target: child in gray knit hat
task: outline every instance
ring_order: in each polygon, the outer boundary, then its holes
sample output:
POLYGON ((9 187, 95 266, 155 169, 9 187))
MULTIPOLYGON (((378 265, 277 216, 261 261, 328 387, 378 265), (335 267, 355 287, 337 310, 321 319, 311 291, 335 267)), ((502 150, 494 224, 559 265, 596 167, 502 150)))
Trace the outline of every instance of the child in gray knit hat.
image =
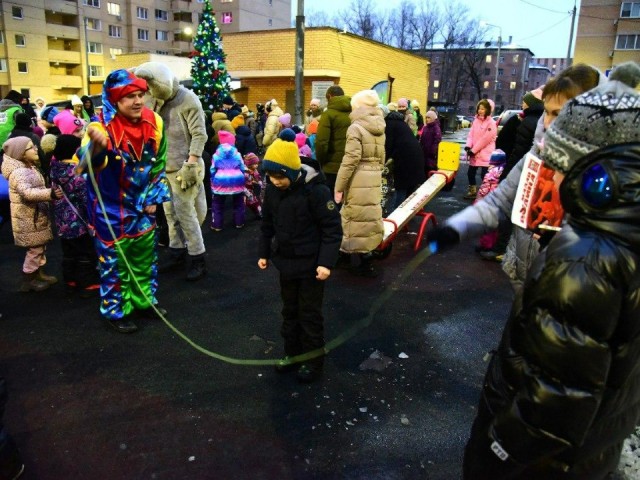
POLYGON ((640 344, 638 334, 640 330, 640 134, 640 94, 632 89, 640 78, 638 64, 622 65, 609 82, 569 101, 546 134, 543 155, 546 164, 561 176, 560 197, 566 216, 566 224, 534 261, 522 289, 518 291, 500 343, 488 366, 479 405, 464 456, 463 480, 483 480, 536 478, 595 479, 614 478, 624 439, 634 431, 640 414, 640 344))
POLYGON ((565 104, 556 121, 552 123, 545 135, 542 156, 546 165, 565 175, 577 159, 599 148, 609 145, 640 141, 640 93, 634 89, 640 80, 640 66, 635 62, 626 62, 617 67, 612 73, 608 82, 572 99, 565 104))

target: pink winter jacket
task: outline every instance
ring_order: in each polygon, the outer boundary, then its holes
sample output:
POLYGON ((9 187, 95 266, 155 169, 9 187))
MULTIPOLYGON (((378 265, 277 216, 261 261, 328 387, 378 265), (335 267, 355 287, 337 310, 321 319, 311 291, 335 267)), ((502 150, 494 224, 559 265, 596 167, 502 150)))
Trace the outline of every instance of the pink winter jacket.
POLYGON ((489 160, 492 153, 496 148, 495 143, 497 135, 497 129, 495 121, 489 116, 482 119, 476 115, 472 125, 467 139, 466 146, 470 147, 474 155, 469 157, 469 165, 483 167, 489 165, 489 160))

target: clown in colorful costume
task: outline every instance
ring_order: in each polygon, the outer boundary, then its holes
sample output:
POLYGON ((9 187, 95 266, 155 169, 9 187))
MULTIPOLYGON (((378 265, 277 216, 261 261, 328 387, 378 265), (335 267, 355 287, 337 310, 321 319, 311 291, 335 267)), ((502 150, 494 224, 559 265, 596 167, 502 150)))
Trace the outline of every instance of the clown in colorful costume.
POLYGON ((165 175, 166 149, 162 119, 143 105, 143 95, 147 88, 146 81, 125 70, 115 70, 105 80, 102 97, 103 109, 100 122, 91 122, 77 155, 80 159, 79 169, 87 173, 90 162, 98 189, 87 178, 89 221, 95 226, 97 251, 100 263, 101 285, 101 315, 121 333, 129 333, 138 329, 130 318, 134 310, 146 310, 156 303, 157 277, 157 260, 155 226, 155 205, 170 200, 170 195, 165 175))

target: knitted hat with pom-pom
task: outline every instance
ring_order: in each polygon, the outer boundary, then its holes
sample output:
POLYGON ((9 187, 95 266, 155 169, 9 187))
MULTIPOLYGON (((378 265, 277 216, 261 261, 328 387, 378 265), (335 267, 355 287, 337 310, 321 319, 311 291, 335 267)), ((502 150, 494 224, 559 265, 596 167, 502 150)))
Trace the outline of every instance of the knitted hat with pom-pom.
POLYGON ((300 174, 301 164, 297 145, 295 142, 295 132, 290 129, 284 129, 276 140, 269 147, 266 152, 262 163, 265 171, 280 174, 286 176, 293 184, 300 174))
POLYGON ((607 82, 568 101, 563 107, 557 118, 545 133, 542 157, 548 167, 566 174, 578 159, 597 149, 610 145, 640 141, 640 94, 635 88, 640 80, 640 66, 635 62, 627 62, 618 66, 611 74, 607 82))
POLYGON ((220 144, 224 144, 235 145, 235 135, 231 133, 224 130, 220 130, 218 133, 218 136, 220 144))

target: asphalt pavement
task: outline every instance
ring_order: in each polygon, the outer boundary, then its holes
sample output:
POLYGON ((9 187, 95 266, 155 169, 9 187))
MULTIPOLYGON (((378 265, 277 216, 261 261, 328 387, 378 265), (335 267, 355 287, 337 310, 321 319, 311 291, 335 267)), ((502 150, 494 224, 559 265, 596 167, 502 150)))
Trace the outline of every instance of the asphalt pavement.
MULTIPOLYGON (((484 355, 497 345, 511 302, 511 289, 498 264, 481 260, 470 243, 426 259, 403 280, 416 255, 413 249, 419 224, 415 219, 408 230, 397 235, 389 258, 375 262, 381 276, 374 279, 356 277, 341 269, 333 271, 325 292, 325 338, 338 344, 326 359, 323 379, 311 385, 297 384, 294 374, 276 374, 272 367, 236 364, 200 352, 160 320, 142 322, 140 331, 131 335, 118 334, 100 322, 97 299, 74 298, 59 284, 42 293, 16 293, 24 251, 14 246, 8 226, 0 230, 0 372, 7 380, 10 389, 5 421, 26 461, 25 480, 40 479, 281 479, 459 479, 462 453, 473 418, 486 365, 484 355)), ((244 230, 234 229, 229 211, 224 230, 216 234, 204 226, 209 276, 195 283, 186 282, 181 273, 161 275, 158 299, 168 311, 168 321, 189 339, 215 355, 233 359, 275 359, 281 356, 279 288, 275 269, 258 270, 255 245, 260 223, 249 214, 244 230)), ((440 221, 469 204, 461 198, 466 186, 464 167, 453 192, 441 192, 427 207, 440 221)), ((61 252, 57 241, 49 249, 49 271, 60 275, 61 252)))

